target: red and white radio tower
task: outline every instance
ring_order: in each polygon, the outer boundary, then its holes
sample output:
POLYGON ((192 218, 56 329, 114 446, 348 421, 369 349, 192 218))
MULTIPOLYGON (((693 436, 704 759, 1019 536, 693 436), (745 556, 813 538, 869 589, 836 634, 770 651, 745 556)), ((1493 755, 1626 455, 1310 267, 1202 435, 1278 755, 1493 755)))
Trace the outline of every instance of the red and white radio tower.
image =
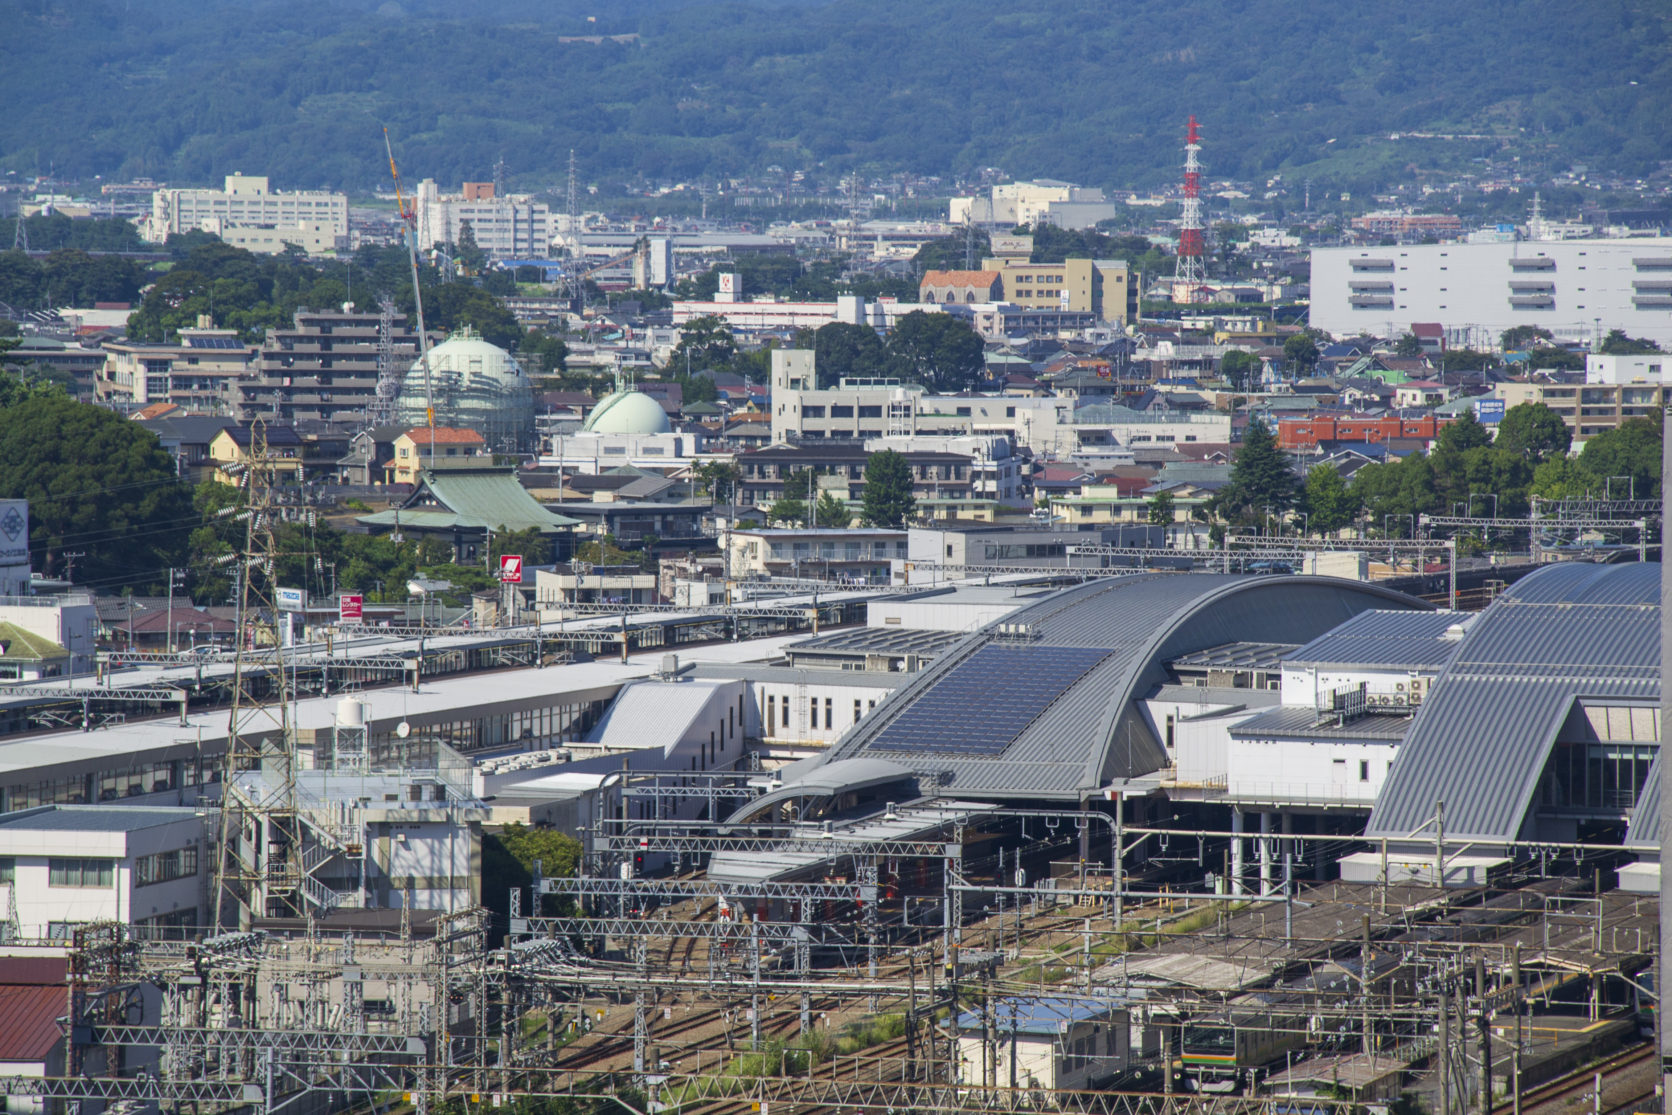
POLYGON ((1188 303, 1206 300, 1205 238, 1200 195, 1201 174, 1199 161, 1200 143, 1196 117, 1191 115, 1188 122, 1185 151, 1182 217, 1173 293, 1175 302, 1188 303))

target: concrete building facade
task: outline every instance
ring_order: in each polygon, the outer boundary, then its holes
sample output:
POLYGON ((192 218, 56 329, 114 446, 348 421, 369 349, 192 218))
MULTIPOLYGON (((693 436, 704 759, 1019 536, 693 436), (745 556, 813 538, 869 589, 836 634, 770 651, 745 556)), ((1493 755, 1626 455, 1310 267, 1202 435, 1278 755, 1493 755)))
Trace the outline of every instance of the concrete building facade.
POLYGON ((280 192, 271 190, 267 176, 227 175, 223 190, 193 189, 161 189, 153 192, 151 217, 141 222, 141 234, 149 241, 162 244, 171 234, 198 231, 212 232, 229 244, 259 253, 278 253, 295 244, 311 256, 348 248, 348 208, 346 194, 321 191, 280 192))
POLYGON ((1559 340, 1593 341, 1612 328, 1672 346, 1672 237, 1466 244, 1458 243, 1313 249, 1311 260, 1312 325, 1338 335, 1354 335, 1364 331, 1393 337, 1409 330, 1412 322, 1440 322, 1449 347, 1497 348, 1501 332, 1518 325, 1537 325, 1551 331, 1559 340))
POLYGON ((552 237, 558 231, 548 206, 527 196, 496 197, 491 183, 465 183, 461 194, 443 194, 432 179, 423 179, 417 189, 418 242, 421 250, 459 243, 467 224, 477 245, 493 259, 530 259, 543 257, 550 252, 552 237))

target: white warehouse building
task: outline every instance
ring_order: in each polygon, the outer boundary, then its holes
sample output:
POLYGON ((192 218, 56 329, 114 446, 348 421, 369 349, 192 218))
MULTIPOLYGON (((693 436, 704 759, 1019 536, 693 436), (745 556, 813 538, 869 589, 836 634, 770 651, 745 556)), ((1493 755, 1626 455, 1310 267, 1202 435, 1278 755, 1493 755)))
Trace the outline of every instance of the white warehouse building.
POLYGON ((1500 243, 1467 243, 1315 248, 1311 257, 1311 324, 1339 336, 1366 332, 1394 337, 1408 331, 1413 322, 1440 322, 1452 347, 1496 348, 1502 331, 1518 325, 1540 325, 1560 339, 1589 341, 1612 329, 1672 346, 1672 237, 1500 243))

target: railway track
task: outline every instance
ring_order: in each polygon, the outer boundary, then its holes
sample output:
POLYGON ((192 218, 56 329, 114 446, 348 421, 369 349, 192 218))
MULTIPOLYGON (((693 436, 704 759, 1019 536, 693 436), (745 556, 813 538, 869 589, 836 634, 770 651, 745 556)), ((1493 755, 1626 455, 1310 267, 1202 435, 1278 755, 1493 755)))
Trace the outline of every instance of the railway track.
MULTIPOLYGON (((1652 1043, 1643 1043, 1621 1051, 1600 1062, 1589 1065, 1523 1092, 1520 1098, 1519 1109, 1522 1115, 1535 1115, 1539 1113, 1571 1112, 1581 1106, 1584 1111, 1599 1110, 1605 1115, 1636 1110, 1640 1101, 1653 1096, 1656 1079, 1654 1071, 1656 1056, 1652 1043), (1601 1078, 1602 1094, 1601 1104, 1597 1104, 1594 1097, 1599 1074, 1601 1078)), ((1494 1108, 1494 1115, 1509 1115, 1517 1109, 1515 1103, 1504 1103, 1494 1108)))

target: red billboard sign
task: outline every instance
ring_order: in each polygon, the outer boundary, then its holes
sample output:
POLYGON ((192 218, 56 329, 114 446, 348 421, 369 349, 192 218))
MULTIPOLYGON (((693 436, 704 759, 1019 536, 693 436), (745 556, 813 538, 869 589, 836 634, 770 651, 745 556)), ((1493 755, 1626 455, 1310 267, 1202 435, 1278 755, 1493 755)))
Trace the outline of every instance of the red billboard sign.
POLYGON ((500 556, 500 580, 504 583, 523 583, 523 556, 510 554, 500 556))
POLYGON ((342 594, 339 598, 339 622, 356 622, 361 620, 363 615, 363 594, 342 594))

